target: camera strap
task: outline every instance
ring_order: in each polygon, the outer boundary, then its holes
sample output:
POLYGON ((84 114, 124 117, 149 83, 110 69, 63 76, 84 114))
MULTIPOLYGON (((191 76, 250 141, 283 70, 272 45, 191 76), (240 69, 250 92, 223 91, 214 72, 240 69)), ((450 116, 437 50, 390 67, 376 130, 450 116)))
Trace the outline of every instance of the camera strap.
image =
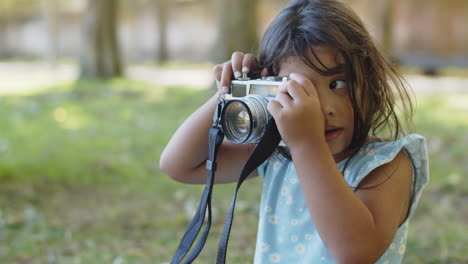
POLYGON ((239 178, 229 211, 226 217, 222 234, 218 245, 217 264, 224 264, 226 260, 227 249, 230 232, 234 215, 234 209, 239 188, 245 179, 259 166, 267 159, 269 158, 278 146, 281 140, 276 124, 273 118, 270 118, 264 135, 251 154, 244 167, 239 178))
POLYGON ((216 168, 216 156, 220 146, 224 138, 224 134, 219 127, 213 126, 209 131, 209 153, 206 165, 207 171, 207 180, 199 205, 195 215, 182 238, 171 262, 171 264, 179 264, 185 256, 192 246, 203 224, 207 209, 208 211, 208 219, 205 228, 194 249, 184 262, 184 263, 191 263, 198 255, 201 251, 206 241, 211 225, 212 216, 211 207, 211 196, 214 183, 214 179, 216 168))
MULTIPOLYGON (((181 240, 172 260, 170 264, 179 264, 183 259, 192 246, 204 222, 206 212, 208 209, 208 219, 205 228, 196 245, 183 263, 186 264, 192 263, 200 253, 206 241, 211 225, 212 216, 211 209, 211 196, 213 189, 214 179, 216 167, 216 157, 219 147, 223 141, 224 135, 219 127, 213 126, 209 132, 209 155, 206 166, 208 171, 207 176, 207 180, 198 209, 192 221, 181 240)), ((274 118, 270 118, 266 128, 265 133, 249 157, 241 172, 231 204, 229 211, 226 217, 222 234, 218 245, 217 264, 223 264, 225 263, 230 232, 234 215, 234 211, 237 195, 241 185, 248 176, 272 154, 279 144, 281 140, 274 118)))

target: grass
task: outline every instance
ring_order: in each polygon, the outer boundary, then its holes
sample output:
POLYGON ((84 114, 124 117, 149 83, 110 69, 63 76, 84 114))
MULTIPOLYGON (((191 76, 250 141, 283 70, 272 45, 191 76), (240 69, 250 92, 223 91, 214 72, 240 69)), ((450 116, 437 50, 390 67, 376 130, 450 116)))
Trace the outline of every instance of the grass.
MULTIPOLYGON (((170 180, 158 170, 158 162, 161 151, 173 132, 184 119, 210 96, 209 92, 180 87, 159 87, 133 81, 119 80, 78 82, 43 90, 38 94, 0 96, 0 221, 0 263, 168 263, 190 219, 204 186, 182 185, 170 180)), ((468 146, 468 94, 419 97, 417 113, 415 117, 415 131, 427 137, 430 154, 431 180, 411 224, 408 245, 404 263, 464 263, 468 262, 467 211, 468 184, 466 176, 468 161, 465 150, 468 146)), ((228 257, 228 263, 251 263, 255 244, 258 202, 261 186, 259 178, 246 182, 240 192, 228 257)), ((197 263, 212 263, 220 231, 235 185, 215 186, 214 203, 215 218, 211 236, 197 263)))

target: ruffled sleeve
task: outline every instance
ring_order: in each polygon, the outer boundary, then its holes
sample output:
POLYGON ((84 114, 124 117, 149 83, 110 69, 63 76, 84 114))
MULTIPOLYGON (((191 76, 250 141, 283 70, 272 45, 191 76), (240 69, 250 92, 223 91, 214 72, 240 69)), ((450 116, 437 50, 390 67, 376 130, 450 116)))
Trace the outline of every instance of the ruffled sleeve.
MULTIPOLYGON (((412 203, 408 217, 412 214, 418 202, 424 188, 427 184, 429 179, 428 158, 425 139, 422 135, 412 134, 401 139, 394 141, 373 142, 365 146, 352 158, 344 172, 345 179, 352 188, 356 188, 363 179, 372 171, 382 165, 390 162, 396 157, 399 152, 403 150, 410 159, 412 163, 413 169, 412 203)), ((347 161, 337 164, 341 171, 347 161)))

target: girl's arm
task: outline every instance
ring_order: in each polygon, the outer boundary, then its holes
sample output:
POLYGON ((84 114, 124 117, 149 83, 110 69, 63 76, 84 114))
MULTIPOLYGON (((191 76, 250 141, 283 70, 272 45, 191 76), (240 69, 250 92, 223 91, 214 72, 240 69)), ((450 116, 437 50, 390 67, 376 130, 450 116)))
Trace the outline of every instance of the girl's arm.
POLYGON ((405 220, 408 210, 410 196, 411 176, 411 165, 409 159, 401 152, 393 161, 378 168, 371 172, 361 184, 361 189, 354 193, 348 185, 339 171, 331 154, 326 144, 320 146, 315 142, 304 143, 302 146, 291 149, 292 156, 311 217, 323 241, 338 263, 374 263, 380 258, 389 246, 400 224, 405 220), (378 185, 368 189, 364 187, 378 185))
MULTIPOLYGON (((205 183, 206 179, 206 161, 208 157, 208 133, 213 121, 213 117, 218 101, 218 92, 212 97, 206 103, 194 112, 176 131, 165 148, 160 159, 160 169, 177 181, 188 183, 205 183)), ((217 167, 215 183, 224 183, 237 181, 242 168, 255 145, 251 144, 234 144, 224 139, 217 156, 217 167)), ((229 86, 231 80, 234 75, 238 76, 241 71, 247 72, 249 71, 244 69, 255 65, 253 55, 239 52, 234 52, 230 61, 215 66, 213 69, 219 92, 229 86)), ((252 175, 257 175, 256 170, 252 175)))
MULTIPOLYGON (((216 94, 190 116, 176 131, 165 148, 160 159, 160 168, 171 177, 178 181, 186 183, 197 183, 201 184, 206 182, 206 161, 208 157, 208 132, 211 127, 214 113, 218 100, 218 95, 216 94)), ((234 144, 224 140, 218 152, 217 159, 216 183, 223 183, 236 181, 241 171, 242 167, 254 146, 250 144, 234 144)))

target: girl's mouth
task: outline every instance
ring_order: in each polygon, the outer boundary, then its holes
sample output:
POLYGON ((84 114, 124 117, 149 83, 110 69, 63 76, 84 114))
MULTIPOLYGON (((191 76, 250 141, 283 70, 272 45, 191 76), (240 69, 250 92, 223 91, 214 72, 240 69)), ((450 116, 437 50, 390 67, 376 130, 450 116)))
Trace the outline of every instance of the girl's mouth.
POLYGON ((332 128, 330 127, 325 130, 325 138, 327 142, 335 139, 340 135, 343 130, 343 128, 334 127, 332 128))

